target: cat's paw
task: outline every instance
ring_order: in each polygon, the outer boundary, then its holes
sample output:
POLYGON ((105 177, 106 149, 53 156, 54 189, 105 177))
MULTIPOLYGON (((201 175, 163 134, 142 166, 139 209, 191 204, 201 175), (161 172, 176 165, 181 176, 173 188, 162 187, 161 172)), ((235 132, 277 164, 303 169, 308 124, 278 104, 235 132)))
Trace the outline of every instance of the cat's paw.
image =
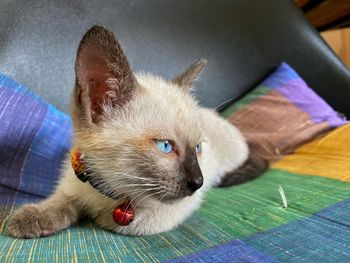
POLYGON ((28 204, 18 209, 10 216, 7 229, 10 234, 15 237, 20 238, 31 238, 47 236, 53 234, 57 230, 55 221, 53 217, 48 210, 42 210, 39 205, 32 204, 28 204))

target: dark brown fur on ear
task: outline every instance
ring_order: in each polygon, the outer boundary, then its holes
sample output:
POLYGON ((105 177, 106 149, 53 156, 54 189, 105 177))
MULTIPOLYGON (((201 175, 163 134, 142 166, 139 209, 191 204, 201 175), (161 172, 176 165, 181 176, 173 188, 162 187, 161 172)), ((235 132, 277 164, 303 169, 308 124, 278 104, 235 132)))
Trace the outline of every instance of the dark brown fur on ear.
POLYGON ((228 186, 241 184, 254 179, 260 175, 265 171, 267 170, 269 165, 268 161, 265 160, 259 156, 251 152, 248 158, 240 167, 233 171, 228 173, 223 177, 221 183, 217 186, 220 187, 226 187, 228 186))
POLYGON ((95 123, 99 122, 103 113, 103 105, 122 106, 130 99, 133 90, 136 85, 136 80, 120 45, 112 32, 100 26, 95 26, 86 32, 81 41, 77 52, 77 56, 75 65, 76 79, 76 86, 74 94, 74 104, 76 112, 80 115, 79 118, 89 122, 95 123))
POLYGON ((191 87, 193 83, 198 77, 201 71, 203 70, 207 63, 207 60, 205 59, 200 59, 196 61, 187 69, 187 70, 180 75, 175 78, 171 82, 176 84, 180 86, 181 88, 185 88, 187 89, 191 87))

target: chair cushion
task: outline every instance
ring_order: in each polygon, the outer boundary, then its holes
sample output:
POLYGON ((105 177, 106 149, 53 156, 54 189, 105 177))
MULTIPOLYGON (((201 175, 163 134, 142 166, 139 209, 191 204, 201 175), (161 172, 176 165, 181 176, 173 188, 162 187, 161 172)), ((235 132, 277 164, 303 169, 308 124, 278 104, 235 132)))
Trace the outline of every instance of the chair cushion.
POLYGON ((286 63, 282 63, 276 70, 252 91, 221 113, 226 117, 242 131, 252 149, 264 157, 270 160, 275 160, 286 154, 292 153, 295 148, 332 129, 348 123, 345 119, 335 111, 305 83, 301 77, 286 63))

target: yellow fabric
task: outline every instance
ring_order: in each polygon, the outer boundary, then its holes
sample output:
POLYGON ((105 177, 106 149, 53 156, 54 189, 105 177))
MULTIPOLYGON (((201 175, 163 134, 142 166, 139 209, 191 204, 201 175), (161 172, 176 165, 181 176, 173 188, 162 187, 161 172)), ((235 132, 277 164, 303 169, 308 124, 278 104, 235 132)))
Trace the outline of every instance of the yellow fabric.
POLYGON ((324 137, 320 138, 298 148, 294 154, 287 156, 281 160, 272 164, 272 168, 280 169, 295 173, 306 175, 317 175, 340 180, 350 182, 350 124, 340 127, 329 133, 324 137))

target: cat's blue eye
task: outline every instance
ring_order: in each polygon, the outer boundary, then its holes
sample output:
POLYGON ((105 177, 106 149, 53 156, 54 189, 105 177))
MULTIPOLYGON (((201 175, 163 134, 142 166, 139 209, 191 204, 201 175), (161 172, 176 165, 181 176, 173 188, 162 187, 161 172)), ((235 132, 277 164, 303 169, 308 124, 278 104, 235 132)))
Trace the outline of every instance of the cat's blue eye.
POLYGON ((200 143, 196 145, 196 152, 197 154, 201 153, 202 149, 202 144, 200 143))
POLYGON ((162 151, 162 152, 167 154, 172 152, 173 150, 173 146, 171 142, 166 140, 156 140, 156 145, 159 150, 162 151))

